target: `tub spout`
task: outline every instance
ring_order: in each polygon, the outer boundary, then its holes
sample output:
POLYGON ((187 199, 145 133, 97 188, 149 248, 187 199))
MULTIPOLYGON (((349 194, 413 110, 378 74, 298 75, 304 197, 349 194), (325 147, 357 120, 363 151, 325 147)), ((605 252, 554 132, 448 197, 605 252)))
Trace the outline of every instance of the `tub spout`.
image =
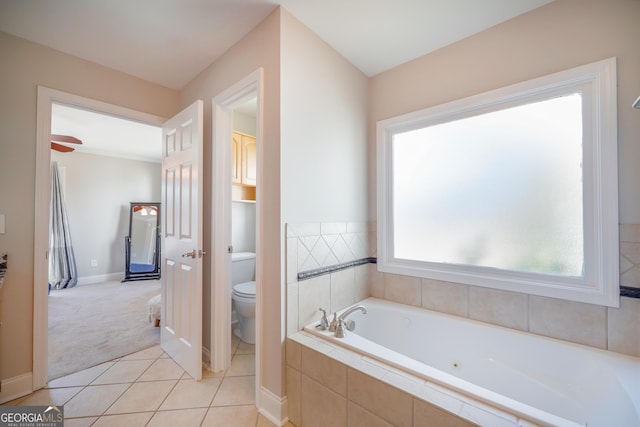
POLYGON ((367 309, 362 305, 358 305, 353 307, 352 307, 347 310, 339 316, 339 320, 344 320, 351 314, 356 311, 360 310, 363 314, 367 314, 367 309))
POLYGON ((361 305, 357 305, 347 310, 339 316, 338 321, 337 327, 334 335, 338 338, 343 338, 347 335, 345 329, 352 332, 355 328, 355 320, 346 320, 347 317, 354 312, 360 310, 363 314, 367 314, 367 309, 361 305))

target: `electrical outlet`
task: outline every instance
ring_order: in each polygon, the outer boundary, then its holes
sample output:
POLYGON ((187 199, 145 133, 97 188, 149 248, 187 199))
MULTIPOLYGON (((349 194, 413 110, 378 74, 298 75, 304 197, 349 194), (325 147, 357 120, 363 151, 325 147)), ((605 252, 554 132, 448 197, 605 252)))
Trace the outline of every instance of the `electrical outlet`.
POLYGON ((97 259, 92 259, 90 262, 91 267, 96 267, 98 266, 98 262, 97 259))

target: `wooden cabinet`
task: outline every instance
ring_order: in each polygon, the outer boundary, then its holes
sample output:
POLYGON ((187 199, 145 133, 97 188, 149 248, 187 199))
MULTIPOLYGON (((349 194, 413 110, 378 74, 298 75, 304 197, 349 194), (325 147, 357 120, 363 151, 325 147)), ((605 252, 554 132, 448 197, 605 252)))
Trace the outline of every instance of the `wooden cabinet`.
POLYGON ((255 188, 257 180, 257 146, 255 137, 241 132, 233 131, 232 136, 232 182, 236 188, 233 193, 242 195, 232 198, 236 199, 255 200, 255 188))
POLYGON ((242 144, 241 148, 242 158, 242 168, 241 183, 245 185, 256 186, 257 178, 257 146, 255 137, 246 135, 242 135, 242 144))

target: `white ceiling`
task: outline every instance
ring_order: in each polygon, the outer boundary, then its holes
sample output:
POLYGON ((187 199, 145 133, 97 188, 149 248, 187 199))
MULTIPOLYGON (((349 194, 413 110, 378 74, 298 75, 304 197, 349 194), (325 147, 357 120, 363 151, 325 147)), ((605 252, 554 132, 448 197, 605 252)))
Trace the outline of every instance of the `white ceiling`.
MULTIPOLYGON (((280 4, 369 77, 433 51, 552 1, 547 0, 132 0, 0 0, 0 30, 173 89, 179 90, 251 30, 280 4)), ((141 135, 136 136, 136 144, 127 143, 133 131, 127 127, 116 135, 103 123, 95 123, 96 116, 86 111, 66 111, 60 106, 60 117, 52 117, 52 132, 73 135, 83 140, 83 147, 77 150, 100 154, 110 150, 112 155, 146 159, 159 156, 159 149, 156 145, 152 152, 126 154, 135 147, 146 146, 141 135), (125 151, 114 153, 113 148, 119 146, 125 151)))
MULTIPOLYGON (((95 112, 59 104, 52 104, 52 113, 51 133, 76 137, 82 141, 82 145, 70 144, 62 144, 74 148, 76 152, 80 152, 97 155, 104 155, 153 162, 161 162, 161 154, 162 128, 95 112)), ((72 155, 72 153, 63 153, 63 155, 72 155)))
POLYGON ((280 4, 369 77, 435 50, 545 4, 553 0, 0 0, 0 30, 173 89, 180 89, 252 29, 280 4))

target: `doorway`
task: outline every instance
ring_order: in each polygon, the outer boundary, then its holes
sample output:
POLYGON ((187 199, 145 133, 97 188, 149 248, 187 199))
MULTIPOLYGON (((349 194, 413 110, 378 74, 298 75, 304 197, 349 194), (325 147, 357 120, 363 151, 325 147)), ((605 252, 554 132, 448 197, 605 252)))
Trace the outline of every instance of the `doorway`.
POLYGON ((256 256, 255 279, 256 285, 255 322, 255 387, 256 405, 259 409, 264 405, 261 392, 261 340, 262 288, 261 235, 262 231, 261 222, 263 206, 261 198, 262 167, 263 151, 264 147, 262 136, 263 69, 258 69, 218 95, 212 100, 213 119, 213 139, 212 162, 214 169, 212 191, 213 211, 211 240, 213 249, 212 266, 213 288, 211 294, 212 319, 211 335, 211 366, 213 371, 228 369, 231 364, 231 300, 231 257, 233 237, 232 232, 232 134, 234 130, 234 112, 240 112, 249 105, 252 111, 256 149, 255 154, 255 196, 251 196, 255 214, 255 252, 256 256))
POLYGON ((231 365, 229 371, 237 371, 251 375, 255 375, 255 347, 256 263, 256 227, 259 218, 256 207, 257 175, 257 140, 256 136, 257 122, 257 98, 253 97, 246 102, 232 109, 232 154, 231 169, 232 173, 231 196, 231 222, 232 272, 230 281, 232 312, 231 324, 232 332, 231 365))
MULTIPOLYGON (((161 201, 161 128, 98 112, 59 103, 52 103, 51 132, 59 142, 52 143, 51 158, 60 173, 59 188, 65 209, 60 211, 68 216, 68 230, 63 234, 71 237, 66 253, 75 254, 68 261, 74 265, 76 273, 68 288, 53 280, 48 300, 48 376, 49 380, 72 373, 159 343, 160 333, 145 319, 146 302, 160 293, 160 280, 138 281, 125 284, 120 283, 125 276, 125 260, 127 237, 131 239, 130 219, 136 217, 129 209, 131 200, 151 204, 161 201)), ((152 230, 154 237, 158 230, 156 226, 158 215, 146 215, 138 218, 153 220, 152 230)), ((134 256, 144 252, 140 245, 130 245, 134 256)), ((134 214, 147 213, 146 209, 134 214)))
POLYGON ((41 260, 47 258, 49 230, 49 200, 51 152, 49 137, 51 130, 52 109, 54 104, 58 104, 71 106, 86 110, 90 110, 155 126, 161 126, 166 120, 160 117, 66 93, 43 87, 38 87, 38 92, 36 164, 36 187, 34 257, 34 342, 33 389, 36 390, 45 386, 48 379, 48 291, 46 284, 48 280, 47 263, 41 260))

